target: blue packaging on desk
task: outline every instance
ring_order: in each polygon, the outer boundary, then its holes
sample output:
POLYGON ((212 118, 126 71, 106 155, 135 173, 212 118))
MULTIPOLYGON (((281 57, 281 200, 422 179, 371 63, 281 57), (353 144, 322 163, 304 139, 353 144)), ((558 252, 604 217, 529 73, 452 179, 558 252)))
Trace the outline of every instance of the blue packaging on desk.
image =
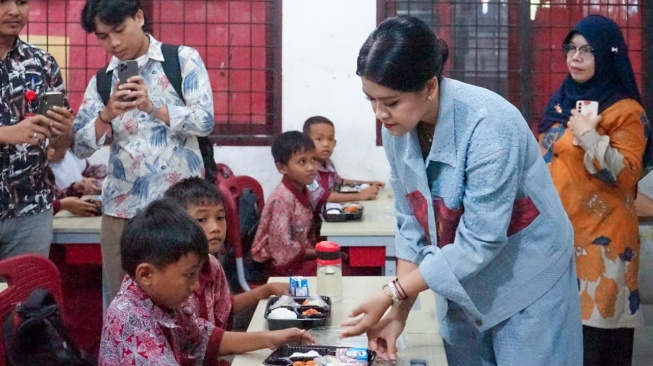
POLYGON ((289 291, 291 295, 296 296, 309 296, 308 283, 307 279, 302 276, 292 276, 289 280, 289 291))
MULTIPOLYGON (((347 358, 352 359, 359 361, 367 361, 368 357, 368 349, 363 347, 349 347, 351 348, 344 349, 344 354, 347 358)), ((338 351, 336 354, 338 355, 338 351)))

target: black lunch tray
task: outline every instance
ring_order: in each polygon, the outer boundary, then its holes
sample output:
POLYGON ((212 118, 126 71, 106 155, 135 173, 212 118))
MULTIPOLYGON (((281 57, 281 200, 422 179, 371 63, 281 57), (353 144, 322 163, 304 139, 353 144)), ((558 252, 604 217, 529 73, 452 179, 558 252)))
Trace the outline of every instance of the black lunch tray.
MULTIPOLYGON (((271 311, 270 308, 280 297, 270 297, 267 303, 264 314, 264 318, 268 321, 268 325, 270 330, 284 329, 294 327, 305 329, 308 329, 320 326, 325 326, 331 315, 331 298, 326 296, 320 296, 328 305, 327 310, 321 307, 309 305, 302 305, 296 308, 288 307, 283 307, 296 313, 298 317, 297 319, 267 319, 271 311), (322 314, 304 315, 301 313, 309 309, 314 309, 320 311, 322 314)), ((294 301, 300 304, 310 296, 301 296, 299 297, 293 297, 294 301)))
POLYGON ((327 213, 326 210, 323 214, 324 221, 331 222, 343 222, 353 220, 359 220, 362 218, 363 212, 364 207, 361 205, 360 209, 355 212, 350 213, 346 212, 336 213, 327 213))
MULTIPOLYGON (((332 346, 310 345, 283 345, 272 352, 263 362, 264 365, 271 366, 292 366, 293 361, 304 361, 304 362, 313 360, 313 358, 294 358, 290 361, 289 356, 296 352, 305 353, 311 351, 317 351, 321 356, 330 355, 335 355, 336 349, 343 348, 350 348, 345 346, 332 346)), ((368 357, 367 364, 371 366, 376 357, 376 352, 368 349, 368 357)))

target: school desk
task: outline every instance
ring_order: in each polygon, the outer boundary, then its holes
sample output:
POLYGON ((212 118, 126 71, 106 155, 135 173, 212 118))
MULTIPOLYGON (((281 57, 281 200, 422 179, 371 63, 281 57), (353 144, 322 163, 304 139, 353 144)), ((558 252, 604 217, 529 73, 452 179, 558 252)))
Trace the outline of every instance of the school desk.
MULTIPOLYGON (((424 359, 428 361, 428 366, 440 366, 447 365, 446 357, 436 318, 435 298, 432 292, 428 290, 420 294, 408 318, 405 330, 398 343, 400 349, 395 366, 409 366, 410 359, 424 359)), ((367 345, 365 336, 358 336, 348 340, 338 340, 339 331, 339 324, 346 319, 350 310, 356 306, 372 291, 380 289, 382 285, 394 279, 394 276, 352 276, 343 278, 343 300, 332 303, 331 318, 325 329, 310 331, 320 339, 333 339, 332 343, 322 345, 353 346, 367 345)), ((261 366, 263 360, 269 356, 272 350, 265 349, 235 356, 231 366, 261 366)), ((268 299, 260 300, 249 326, 248 332, 269 330, 267 322, 264 318, 264 312, 268 299)), ((308 277, 309 287, 309 294, 315 294, 316 286, 316 277, 308 277)), ((288 282, 288 277, 271 277, 268 282, 288 282)), ((393 365, 388 362, 379 362, 378 365, 393 365)))
POLYGON ((331 222, 323 221, 321 228, 321 235, 327 237, 327 240, 337 243, 344 247, 385 247, 385 257, 384 274, 391 276, 396 274, 396 260, 394 247, 396 227, 397 225, 394 210, 393 200, 390 188, 383 188, 375 200, 363 201, 359 202, 363 205, 363 214, 361 219, 342 222, 331 222))

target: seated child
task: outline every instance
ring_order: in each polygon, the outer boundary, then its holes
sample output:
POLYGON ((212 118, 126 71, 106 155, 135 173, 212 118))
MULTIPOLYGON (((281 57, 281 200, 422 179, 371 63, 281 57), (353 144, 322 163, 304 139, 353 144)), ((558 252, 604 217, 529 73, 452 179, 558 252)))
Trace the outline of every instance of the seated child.
POLYGON ((309 118, 304 122, 303 131, 308 136, 314 141, 316 149, 318 162, 318 169, 317 182, 320 186, 312 185, 317 189, 312 189, 310 193, 313 205, 317 207, 323 205, 326 201, 331 202, 346 202, 376 199, 379 189, 383 188, 385 184, 379 181, 370 181, 346 179, 341 177, 337 172, 333 163, 330 158, 336 145, 335 132, 335 127, 332 121, 322 116, 314 116, 309 118), (366 187, 356 193, 341 193, 337 192, 339 188, 344 185, 362 185, 366 187))
POLYGON ((283 176, 281 183, 277 186, 265 204, 251 250, 252 259, 257 262, 264 263, 268 276, 290 276, 294 275, 315 276, 317 269, 315 258, 316 231, 315 214, 306 186, 314 181, 317 170, 314 143, 308 136, 298 131, 287 131, 274 140, 271 150, 277 169, 283 176))
MULTIPOLYGON (((192 309, 182 306, 195 291, 199 290, 201 269, 208 258, 208 241, 201 227, 177 204, 163 200, 155 200, 128 222, 121 237, 120 248, 123 268, 127 273, 120 290, 107 309, 103 328, 99 358, 99 366, 134 365, 170 366, 184 364, 218 364, 218 355, 222 353, 220 340, 222 333, 214 324, 197 318, 192 309)), ((294 328, 286 330, 285 337, 261 337, 259 348, 265 347, 276 348, 281 344, 296 341, 313 341, 305 331, 294 328)), ((254 345, 241 344, 253 350, 254 345)))
MULTIPOLYGON (((202 268, 199 275, 200 287, 191 295, 186 304, 193 309, 197 316, 214 324, 219 328, 228 329, 233 314, 240 314, 247 308, 255 307, 259 301, 273 295, 281 296, 288 293, 288 283, 277 282, 264 284, 246 292, 232 296, 230 292, 227 279, 222 267, 216 257, 224 242, 227 229, 226 225, 225 212, 221 195, 214 185, 199 177, 190 177, 182 180, 172 186, 166 191, 164 198, 181 206, 202 228, 208 240, 209 252, 209 259, 202 268)), ((268 332, 244 334, 226 331, 222 336, 222 341, 220 345, 220 354, 227 354, 240 353, 265 347, 258 339, 268 336, 268 332)), ((270 332, 278 338, 285 338, 283 333, 270 332)))
POLYGON ((77 216, 95 216, 101 214, 101 206, 99 200, 82 200, 82 195, 99 195, 101 192, 101 186, 102 180, 106 175, 106 164, 91 165, 87 160, 77 159, 68 148, 55 149, 49 146, 47 151, 50 171, 47 176, 52 186, 55 197, 53 201, 53 209, 55 214, 62 209, 68 211, 77 216))

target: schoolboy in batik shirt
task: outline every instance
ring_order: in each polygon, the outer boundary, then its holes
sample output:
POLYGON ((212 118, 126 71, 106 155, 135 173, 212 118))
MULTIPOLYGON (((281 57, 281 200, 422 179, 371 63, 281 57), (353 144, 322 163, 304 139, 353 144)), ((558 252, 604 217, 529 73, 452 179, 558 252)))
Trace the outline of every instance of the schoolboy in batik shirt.
POLYGON ((308 192, 306 188, 300 191, 288 177, 284 175, 282 181, 276 188, 265 204, 257 232, 251 250, 252 257, 254 261, 267 264, 267 272, 269 276, 283 276, 294 275, 315 276, 317 267, 315 261, 307 261, 305 257, 307 249, 314 249, 316 240, 313 222, 314 215, 312 206, 310 202, 308 192))
POLYGON ((185 305, 174 310, 166 309, 155 305, 152 301, 130 277, 126 276, 119 293, 113 301, 106 314, 101 340, 99 359, 99 366, 134 365, 155 365, 159 366, 188 365, 202 365, 205 359, 210 365, 213 359, 217 365, 220 338, 218 332, 214 332, 215 325, 208 322, 199 322, 193 310, 185 305))

